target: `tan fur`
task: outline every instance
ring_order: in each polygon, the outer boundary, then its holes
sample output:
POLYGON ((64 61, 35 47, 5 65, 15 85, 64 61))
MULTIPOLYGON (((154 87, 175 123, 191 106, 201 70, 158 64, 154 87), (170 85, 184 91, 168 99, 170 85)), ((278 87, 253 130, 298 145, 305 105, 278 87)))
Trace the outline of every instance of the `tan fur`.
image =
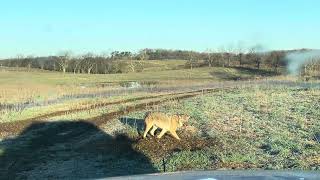
POLYGON ((154 133, 157 128, 161 128, 162 130, 160 134, 156 137, 160 138, 168 131, 170 132, 172 136, 179 140, 181 140, 180 139, 176 133, 177 128, 181 127, 185 121, 186 121, 191 117, 187 115, 167 115, 163 113, 159 112, 149 112, 151 113, 147 113, 145 119, 145 130, 143 136, 145 139, 149 130, 152 128, 152 130, 150 132, 151 135, 154 136, 154 133))

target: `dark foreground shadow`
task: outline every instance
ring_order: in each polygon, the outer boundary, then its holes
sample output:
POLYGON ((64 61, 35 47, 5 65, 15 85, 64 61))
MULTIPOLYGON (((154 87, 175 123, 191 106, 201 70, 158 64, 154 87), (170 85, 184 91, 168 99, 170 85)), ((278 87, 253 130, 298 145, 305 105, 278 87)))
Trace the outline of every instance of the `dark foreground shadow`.
POLYGON ((18 136, 12 139, 7 139, 0 141, 0 179, 79 179, 100 178, 124 175, 128 175, 157 172, 145 155, 136 151, 131 147, 135 142, 122 133, 113 137, 105 133, 94 125, 90 123, 82 121, 60 121, 58 122, 37 122, 28 127, 18 136))

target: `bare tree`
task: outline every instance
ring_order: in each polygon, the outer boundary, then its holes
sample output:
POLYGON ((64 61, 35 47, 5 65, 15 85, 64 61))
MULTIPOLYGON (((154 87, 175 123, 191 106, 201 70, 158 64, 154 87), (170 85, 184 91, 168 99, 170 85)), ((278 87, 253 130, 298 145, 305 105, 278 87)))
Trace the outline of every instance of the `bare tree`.
POLYGON ((213 56, 214 51, 211 49, 207 49, 206 52, 207 57, 206 60, 209 67, 212 67, 214 62, 214 57, 213 59, 214 54, 213 56))
POLYGON ((22 54, 17 54, 16 59, 15 67, 17 68, 21 65, 21 61, 24 59, 24 55, 22 54))
POLYGON ((262 62, 262 49, 263 49, 262 45, 258 44, 257 44, 253 46, 249 49, 248 56, 249 56, 249 60, 253 62, 258 69, 260 69, 260 66, 262 62))
POLYGON ((240 66, 244 65, 243 64, 243 57, 245 53, 244 50, 244 46, 242 41, 239 41, 237 45, 236 53, 239 63, 240 66))
POLYGON ((140 49, 139 55, 139 59, 141 60, 138 61, 141 72, 144 68, 144 61, 149 59, 149 57, 148 52, 147 54, 148 49, 142 49, 141 51, 140 49))
POLYGON ((44 70, 45 64, 48 63, 44 60, 38 60, 38 63, 41 70, 44 70))
POLYGON ((69 51, 63 51, 65 52, 61 52, 57 57, 56 61, 59 66, 61 71, 64 73, 65 73, 67 68, 68 68, 71 58, 71 52, 69 51))
POLYGON ((148 49, 143 49, 139 51, 139 59, 143 61, 144 60, 148 60, 149 58, 148 52, 147 54, 148 49))
POLYGON ((268 58, 266 59, 268 64, 272 67, 274 68, 272 69, 276 72, 278 72, 278 68, 281 64, 282 62, 280 61, 284 58, 285 54, 284 52, 280 51, 272 51, 271 53, 270 51, 268 58))
POLYGON ((196 60, 193 52, 191 51, 188 52, 189 58, 189 62, 191 71, 193 68, 193 66, 196 60))
POLYGON ((74 62, 72 67, 74 75, 75 73, 76 75, 77 69, 79 73, 79 69, 83 59, 80 57, 76 57, 78 58, 74 58, 73 61, 74 62))
POLYGON ((113 69, 112 64, 112 62, 110 58, 109 59, 110 55, 110 52, 108 51, 106 51, 102 53, 100 57, 101 57, 102 60, 103 58, 102 65, 104 70, 104 74, 106 74, 112 72, 112 67, 113 69))
POLYGON ((133 60, 132 56, 130 56, 132 55, 128 56, 129 60, 129 66, 132 72, 135 72, 136 70, 136 65, 134 61, 133 60))
POLYGON ((229 68, 231 65, 231 63, 235 49, 233 44, 229 44, 226 49, 227 61, 228 62, 227 65, 229 68))
POLYGON ((93 54, 94 53, 88 53, 84 55, 83 56, 83 63, 85 70, 86 68, 87 74, 91 74, 92 69, 95 67, 96 61, 95 63, 95 58, 93 54))
POLYGON ((312 56, 314 57, 309 57, 301 67, 300 72, 301 75, 306 77, 306 81, 307 80, 311 77, 320 77, 320 57, 318 56, 312 56))
POLYGON ((226 51, 224 47, 225 46, 220 46, 217 51, 218 53, 218 61, 220 66, 225 67, 226 52, 226 51))
POLYGON ((23 64, 23 67, 27 67, 28 71, 30 71, 34 60, 34 57, 31 55, 30 55, 26 57, 22 60, 23 62, 22 66, 23 64))

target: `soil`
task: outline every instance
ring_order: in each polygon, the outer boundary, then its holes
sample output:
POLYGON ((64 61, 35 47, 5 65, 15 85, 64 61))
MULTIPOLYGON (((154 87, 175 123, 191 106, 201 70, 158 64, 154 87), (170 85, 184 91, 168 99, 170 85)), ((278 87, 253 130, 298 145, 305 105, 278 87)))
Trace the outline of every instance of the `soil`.
POLYGON ((160 159, 170 155, 174 152, 177 152, 185 150, 193 151, 200 150, 206 148, 221 147, 221 143, 216 139, 212 138, 206 138, 193 135, 189 134, 185 131, 180 131, 179 136, 182 140, 178 140, 167 134, 160 139, 151 136, 146 138, 146 139, 139 138, 134 145, 134 148, 144 153, 149 157, 153 159, 160 159))

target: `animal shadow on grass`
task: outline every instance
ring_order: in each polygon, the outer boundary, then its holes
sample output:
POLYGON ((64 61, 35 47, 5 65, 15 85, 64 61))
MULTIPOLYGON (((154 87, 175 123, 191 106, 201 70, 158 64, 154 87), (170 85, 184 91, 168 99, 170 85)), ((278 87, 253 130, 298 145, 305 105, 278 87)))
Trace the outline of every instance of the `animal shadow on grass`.
POLYGON ((130 126, 131 128, 136 129, 140 136, 141 135, 142 135, 145 128, 144 119, 135 118, 127 117, 123 117, 119 118, 119 121, 124 125, 130 126))
POLYGON ((0 179, 87 179, 139 174, 157 172, 147 157, 143 154, 134 150, 132 147, 134 141, 124 134, 120 134, 113 136, 107 134, 91 123, 84 121, 60 121, 58 122, 35 122, 21 132, 18 137, 5 139, 0 142, 0 179))

